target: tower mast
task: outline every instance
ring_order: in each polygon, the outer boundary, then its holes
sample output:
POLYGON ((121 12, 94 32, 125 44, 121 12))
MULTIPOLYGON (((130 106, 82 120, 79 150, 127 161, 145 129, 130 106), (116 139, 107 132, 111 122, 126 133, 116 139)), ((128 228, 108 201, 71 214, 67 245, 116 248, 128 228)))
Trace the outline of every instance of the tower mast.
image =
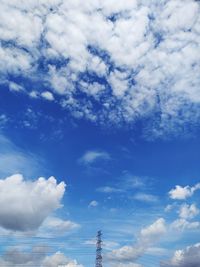
POLYGON ((101 236, 102 238, 102 233, 100 229, 97 233, 97 237, 95 238, 97 238, 96 245, 96 263, 95 267, 103 267, 102 264, 102 241, 101 236))

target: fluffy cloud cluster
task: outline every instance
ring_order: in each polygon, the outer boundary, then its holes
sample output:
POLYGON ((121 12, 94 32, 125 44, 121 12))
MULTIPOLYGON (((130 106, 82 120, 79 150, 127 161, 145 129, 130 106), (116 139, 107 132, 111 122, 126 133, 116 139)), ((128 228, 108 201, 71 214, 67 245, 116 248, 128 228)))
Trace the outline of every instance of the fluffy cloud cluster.
POLYGON ((174 199, 183 200, 189 197, 191 197, 194 193, 195 191, 200 189, 200 183, 197 183, 197 184, 191 187, 192 186, 187 186, 183 187, 178 185, 177 184, 175 188, 170 190, 169 193, 170 198, 176 200, 174 199))
POLYGON ((166 228, 165 219, 161 218, 157 220, 152 224, 145 228, 141 229, 141 231, 136 244, 133 246, 124 246, 111 252, 107 254, 107 260, 108 260, 115 266, 122 266, 126 267, 131 266, 140 266, 135 263, 135 261, 145 253, 150 246, 159 241, 159 240, 166 232, 166 228))
POLYGON ((198 221, 191 221, 199 214, 199 210, 195 204, 187 205, 189 204, 182 204, 178 212, 179 216, 179 218, 172 222, 171 227, 173 229, 179 230, 184 231, 182 230, 198 229, 200 226, 200 222, 198 221))
POLYGON ((199 214, 199 210, 196 206, 195 204, 190 204, 192 205, 183 204, 185 205, 182 205, 179 212, 179 216, 184 219, 192 219, 199 214))
MULTIPOLYGON (((199 229, 200 225, 200 221, 192 221, 199 213, 200 212, 198 207, 194 203, 190 205, 185 203, 180 206, 178 211, 179 217, 179 218, 172 222, 171 227, 172 229, 181 230, 181 231, 186 230, 195 229, 199 229)), ((195 192, 196 191, 200 189, 200 183, 195 184, 197 185, 191 186, 188 185, 184 187, 177 185, 172 189, 168 192, 170 198, 174 200, 185 200, 188 198, 192 197, 195 192)), ((166 211, 170 211, 173 207, 177 207, 175 203, 166 207, 166 211)))
POLYGON ((42 246, 36 246, 31 249, 33 250, 29 252, 25 252, 18 249, 18 248, 7 251, 0 259, 0 265, 6 267, 7 267, 11 266, 16 267, 20 265, 22 267, 36 266, 41 267, 56 267, 60 266, 71 267, 83 267, 83 265, 79 265, 76 260, 72 260, 65 256, 63 253, 59 252, 56 253, 51 255, 47 255, 48 251, 48 247, 42 246))
POLYGON ((0 14, 1 18, 0 27, 0 73, 3 78, 1 82, 8 83, 11 90, 27 92, 31 96, 44 98, 50 101, 57 99, 59 103, 76 117, 84 117, 93 121, 118 123, 132 122, 140 118, 153 117, 151 129, 154 135, 159 135, 164 132, 181 131, 191 123, 199 121, 200 113, 200 95, 199 91, 200 85, 199 73, 200 63, 200 15, 198 1, 190 0, 149 1, 139 0, 108 0, 90 0, 86 2, 79 0, 42 0, 36 1, 14 0, 10 2, 2 0, 0 14), (31 80, 35 88, 27 88, 22 78, 31 80), (15 84, 14 77, 21 76, 21 84, 15 84), (36 86, 39 81, 40 86, 36 86))
MULTIPOLYGON (((41 177, 34 181, 28 181, 24 180, 23 175, 17 174, 0 180, 0 226, 6 229, 19 231, 23 231, 36 230, 51 213, 52 212, 61 206, 61 200, 65 191, 65 185, 62 181, 59 185, 55 178, 51 177, 47 179, 41 177)), ((60 223, 65 227, 68 225, 60 223)), ((59 222, 54 222, 54 224, 59 222)))
POLYGON ((167 262, 165 262, 161 263, 161 266, 164 267, 197 267, 199 266, 200 258, 200 243, 197 244, 192 246, 190 246, 183 250, 178 250, 175 252, 173 257, 167 262))

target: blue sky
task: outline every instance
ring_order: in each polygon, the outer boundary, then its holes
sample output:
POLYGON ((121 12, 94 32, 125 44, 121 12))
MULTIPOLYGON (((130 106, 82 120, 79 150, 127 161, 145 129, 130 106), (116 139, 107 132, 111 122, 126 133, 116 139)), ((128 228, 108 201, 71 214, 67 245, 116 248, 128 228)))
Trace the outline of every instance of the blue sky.
POLYGON ((13 0, 11 4, 1 0, 0 47, 0 231, 1 246, 0 266, 24 266, 56 267, 63 265, 67 267, 93 267, 95 260, 95 235, 100 228, 103 232, 103 266, 116 267, 180 267, 198 266, 200 258, 199 232, 200 228, 200 170, 199 166, 200 136, 199 118, 200 114, 200 82, 199 78, 200 60, 200 17, 198 1, 188 0, 166 0, 158 1, 128 0, 115 2, 111 0, 105 1, 67 1, 59 0, 37 1, 13 0))

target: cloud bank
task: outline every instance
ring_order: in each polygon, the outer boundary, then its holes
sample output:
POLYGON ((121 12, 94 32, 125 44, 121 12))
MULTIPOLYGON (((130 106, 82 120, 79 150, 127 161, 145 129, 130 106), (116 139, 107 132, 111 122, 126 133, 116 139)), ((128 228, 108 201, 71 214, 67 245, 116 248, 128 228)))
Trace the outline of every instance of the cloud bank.
POLYGON ((38 246, 33 247, 31 251, 22 251, 17 248, 11 249, 4 253, 2 257, 0 259, 0 265, 6 267, 13 266, 13 267, 17 266, 26 267, 36 266, 41 267, 56 267, 60 266, 71 267, 83 267, 83 265, 79 265, 76 260, 73 260, 65 256, 63 253, 59 252, 53 253, 55 254, 48 255, 49 249, 48 247, 42 246, 36 245, 38 246))
POLYGON ((1 18, 0 29, 0 71, 2 78, 1 83, 7 84, 13 91, 22 91, 35 98, 39 96, 50 101, 56 101, 75 117, 82 118, 101 123, 120 125, 124 123, 132 123, 140 119, 151 118, 144 128, 153 136, 160 136, 164 133, 182 133, 199 121, 200 115, 200 80, 199 76, 200 62, 200 9, 198 1, 190 0, 165 0, 159 1, 130 0, 108 1, 90 0, 86 2, 70 0, 66 2, 62 0, 41 0, 37 1, 13 0, 12 3, 2 0, 0 14, 1 18), (33 88, 27 87, 25 81, 31 81, 33 88), (15 77, 20 77, 20 82, 16 82, 15 77), (37 87, 39 92, 34 92, 37 87))

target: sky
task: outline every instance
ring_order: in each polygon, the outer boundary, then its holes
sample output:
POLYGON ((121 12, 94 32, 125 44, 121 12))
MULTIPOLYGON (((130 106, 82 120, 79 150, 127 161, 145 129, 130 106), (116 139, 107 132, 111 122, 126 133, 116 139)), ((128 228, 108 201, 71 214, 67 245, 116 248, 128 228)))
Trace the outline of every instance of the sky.
POLYGON ((196 0, 117 0, 89 0, 85 1, 75 0, 0 0, 0 168, 0 267, 95 267, 96 233, 102 229, 103 267, 199 267, 200 257, 200 48, 200 2, 196 0))

